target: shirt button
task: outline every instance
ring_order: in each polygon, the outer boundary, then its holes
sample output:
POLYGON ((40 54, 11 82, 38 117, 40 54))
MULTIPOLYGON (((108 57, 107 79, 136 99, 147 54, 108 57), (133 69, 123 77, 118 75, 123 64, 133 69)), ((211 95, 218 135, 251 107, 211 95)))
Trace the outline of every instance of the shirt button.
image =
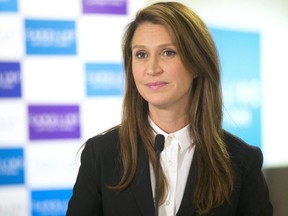
POLYGON ((170 201, 166 201, 165 204, 166 205, 170 205, 170 201))
POLYGON ((168 160, 168 165, 171 166, 173 165, 173 161, 172 160, 168 160))

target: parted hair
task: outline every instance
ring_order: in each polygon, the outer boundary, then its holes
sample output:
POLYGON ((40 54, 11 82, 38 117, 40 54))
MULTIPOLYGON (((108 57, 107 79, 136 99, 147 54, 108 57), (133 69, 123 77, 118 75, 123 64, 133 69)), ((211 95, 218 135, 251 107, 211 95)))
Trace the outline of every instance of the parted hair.
MULTIPOLYGON (((191 201, 197 210, 198 215, 206 215, 214 208, 222 204, 225 200, 229 201, 229 197, 233 189, 234 175, 229 156, 223 139, 222 118, 222 97, 220 77, 220 69, 217 51, 213 40, 207 27, 197 14, 188 7, 180 3, 174 2, 160 2, 151 5, 139 11, 136 15, 135 19, 128 24, 125 31, 122 42, 122 46, 126 85, 122 111, 122 119, 119 130, 121 159, 122 160, 123 170, 122 176, 118 184, 112 187, 114 190, 124 190, 133 180, 137 165, 139 140, 141 140, 144 146, 150 161, 155 171, 156 164, 156 157, 153 145, 153 132, 148 120, 149 111, 147 101, 138 93, 132 73, 132 55, 131 44, 136 29, 143 23, 150 23, 162 25, 169 31, 176 46, 180 57, 184 65, 195 77, 191 84, 190 100, 188 107, 188 119, 190 126, 190 133, 196 148, 197 165, 196 182, 191 201)), ((160 203, 163 202, 167 193, 167 181, 162 169, 160 171, 160 203)))

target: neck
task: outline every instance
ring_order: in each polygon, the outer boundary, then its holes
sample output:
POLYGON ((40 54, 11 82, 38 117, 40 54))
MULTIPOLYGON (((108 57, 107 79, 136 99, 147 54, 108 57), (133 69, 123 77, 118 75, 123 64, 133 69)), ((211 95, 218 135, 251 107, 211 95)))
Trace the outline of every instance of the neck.
POLYGON ((184 113, 175 112, 167 110, 149 110, 149 115, 153 122, 160 128, 167 133, 172 133, 181 129, 184 127, 188 124, 188 120, 187 113, 182 112, 184 113))

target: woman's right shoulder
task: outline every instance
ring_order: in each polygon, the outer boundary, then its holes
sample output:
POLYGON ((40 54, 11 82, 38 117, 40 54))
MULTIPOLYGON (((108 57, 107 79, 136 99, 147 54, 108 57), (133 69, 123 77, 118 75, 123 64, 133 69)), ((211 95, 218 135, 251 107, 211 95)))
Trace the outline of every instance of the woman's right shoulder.
POLYGON ((101 169, 113 170, 112 168, 116 166, 120 156, 119 152, 119 138, 118 134, 119 128, 115 127, 104 132, 90 138, 83 144, 82 149, 78 152, 81 156, 80 157, 80 161, 81 165, 80 169, 84 172, 88 171, 92 175, 95 180, 99 179, 99 174, 101 169))
POLYGON ((115 126, 115 127, 109 129, 92 137, 88 139, 84 145, 84 149, 87 148, 91 149, 91 148, 95 151, 99 151, 104 153, 105 151, 118 150, 119 142, 119 126, 115 126))

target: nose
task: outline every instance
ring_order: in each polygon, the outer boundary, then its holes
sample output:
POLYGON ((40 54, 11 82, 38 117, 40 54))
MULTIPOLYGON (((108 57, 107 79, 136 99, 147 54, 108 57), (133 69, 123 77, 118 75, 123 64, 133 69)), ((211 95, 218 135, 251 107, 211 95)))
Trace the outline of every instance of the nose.
POLYGON ((146 74, 152 76, 158 75, 158 74, 162 73, 162 70, 160 62, 158 58, 156 57, 158 56, 150 56, 150 57, 147 62, 146 74))

